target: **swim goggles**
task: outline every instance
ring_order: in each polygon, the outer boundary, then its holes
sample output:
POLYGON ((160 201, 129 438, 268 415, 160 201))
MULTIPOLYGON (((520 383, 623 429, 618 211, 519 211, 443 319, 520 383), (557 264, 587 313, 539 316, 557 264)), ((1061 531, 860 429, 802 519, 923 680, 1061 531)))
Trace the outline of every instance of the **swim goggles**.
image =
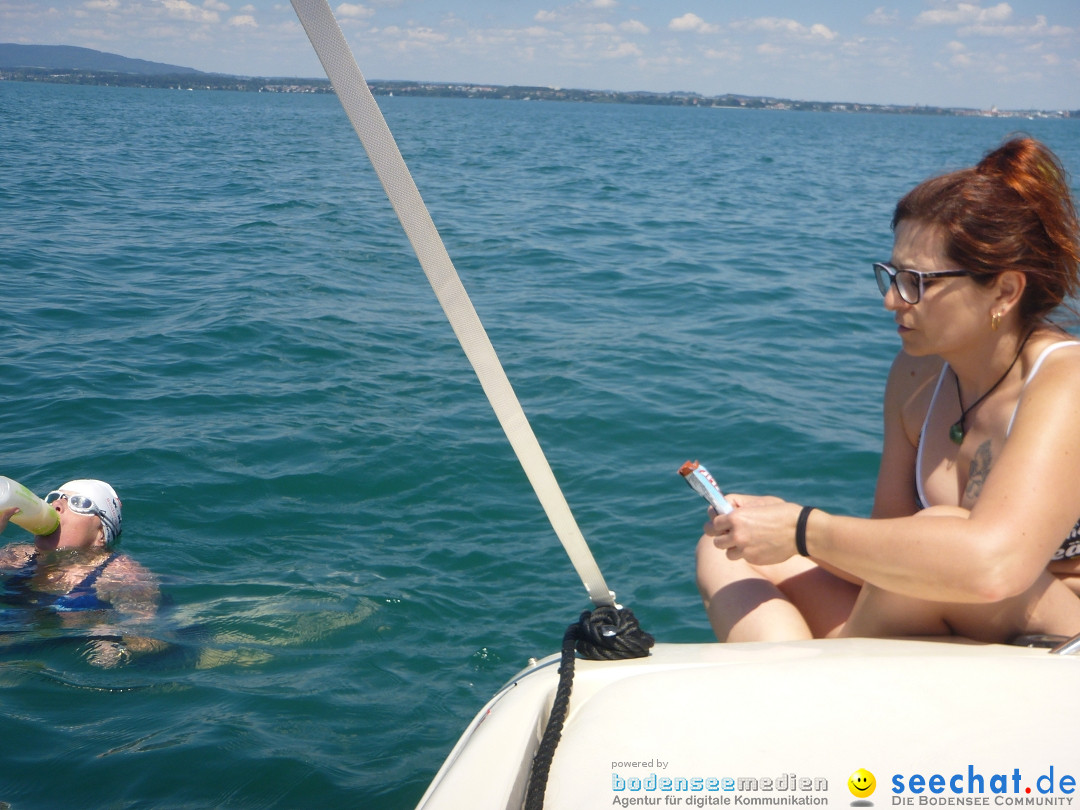
POLYGON ((94 515, 100 518, 105 518, 105 513, 95 505, 92 499, 88 496, 75 494, 69 494, 58 491, 51 491, 45 497, 45 502, 51 504, 58 500, 66 500, 71 511, 79 514, 90 515, 94 515))
POLYGON ((901 299, 911 305, 918 304, 925 290, 924 281, 930 279, 948 277, 971 276, 972 272, 964 270, 920 271, 905 269, 898 269, 886 263, 874 263, 873 268, 878 287, 883 296, 887 295, 890 285, 894 285, 901 299))

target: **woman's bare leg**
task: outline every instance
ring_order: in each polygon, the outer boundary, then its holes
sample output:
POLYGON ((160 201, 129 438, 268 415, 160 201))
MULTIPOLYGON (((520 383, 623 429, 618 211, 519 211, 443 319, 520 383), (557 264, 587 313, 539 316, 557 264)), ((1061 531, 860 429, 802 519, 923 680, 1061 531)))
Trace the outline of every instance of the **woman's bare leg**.
POLYGON ((942 616, 947 605, 895 594, 865 583, 841 634, 846 637, 892 637, 949 635, 952 631, 942 616))
POLYGON ((1048 572, 1044 572, 1026 592, 1015 597, 989 604, 973 604, 932 602, 887 592, 868 585, 864 587, 844 631, 844 635, 881 637, 953 634, 987 642, 1006 642, 1021 634, 1049 634, 1072 635, 1080 631, 1080 598, 1064 583, 1048 572))
POLYGON ((697 583, 713 630, 720 641, 771 641, 806 639, 836 634, 848 616, 860 587, 844 581, 803 558, 794 558, 778 565, 755 567, 742 560, 729 560, 725 552, 715 547, 712 536, 705 535, 699 541, 697 549, 697 583))

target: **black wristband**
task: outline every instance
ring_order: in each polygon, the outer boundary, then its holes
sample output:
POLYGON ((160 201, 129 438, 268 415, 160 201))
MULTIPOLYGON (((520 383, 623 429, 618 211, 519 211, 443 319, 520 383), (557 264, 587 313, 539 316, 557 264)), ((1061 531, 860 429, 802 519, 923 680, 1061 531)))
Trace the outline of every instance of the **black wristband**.
POLYGON ((811 506, 804 506, 801 510, 796 523, 795 542, 796 548, 799 554, 804 557, 809 557, 806 542, 806 529, 809 514, 816 508, 811 506))

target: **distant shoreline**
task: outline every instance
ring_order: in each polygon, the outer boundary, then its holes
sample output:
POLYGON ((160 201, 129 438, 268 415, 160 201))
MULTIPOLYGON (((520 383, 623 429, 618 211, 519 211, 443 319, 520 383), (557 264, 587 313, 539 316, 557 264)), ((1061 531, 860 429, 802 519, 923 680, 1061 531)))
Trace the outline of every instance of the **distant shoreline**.
MULTIPOLYGON (((1065 111, 1013 110, 1004 111, 938 107, 807 101, 730 94, 706 96, 690 92, 672 92, 668 93, 601 91, 528 86, 398 81, 368 81, 375 96, 421 96, 509 100, 639 104, 663 106, 781 110, 847 113, 874 113, 1019 118, 1080 118, 1080 110, 1065 111)), ((277 78, 249 78, 217 74, 195 73, 152 75, 92 70, 33 68, 0 68, 0 81, 36 82, 165 89, 289 93, 331 93, 332 89, 327 79, 277 78)))

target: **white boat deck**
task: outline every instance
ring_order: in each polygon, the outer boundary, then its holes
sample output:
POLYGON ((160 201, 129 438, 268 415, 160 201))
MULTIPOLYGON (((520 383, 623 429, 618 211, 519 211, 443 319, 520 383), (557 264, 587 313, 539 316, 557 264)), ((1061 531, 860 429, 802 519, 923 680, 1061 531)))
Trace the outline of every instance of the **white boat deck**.
MULTIPOLYGON (((578 660, 569 714, 550 770, 545 810, 573 810, 618 806, 700 807, 729 805, 850 806, 853 801, 881 806, 926 805, 930 801, 984 798, 989 806, 1002 806, 1009 799, 1070 799, 1068 776, 1080 783, 1080 746, 1076 742, 1080 708, 1080 656, 1050 655, 1047 650, 949 640, 850 639, 770 644, 657 645, 649 658, 615 662, 578 660), (861 799, 849 791, 847 779, 862 767, 878 779, 875 792, 861 799)), ((557 685, 558 656, 553 656, 520 673, 484 708, 459 742, 420 803, 423 810, 521 808, 531 764, 557 685)))

